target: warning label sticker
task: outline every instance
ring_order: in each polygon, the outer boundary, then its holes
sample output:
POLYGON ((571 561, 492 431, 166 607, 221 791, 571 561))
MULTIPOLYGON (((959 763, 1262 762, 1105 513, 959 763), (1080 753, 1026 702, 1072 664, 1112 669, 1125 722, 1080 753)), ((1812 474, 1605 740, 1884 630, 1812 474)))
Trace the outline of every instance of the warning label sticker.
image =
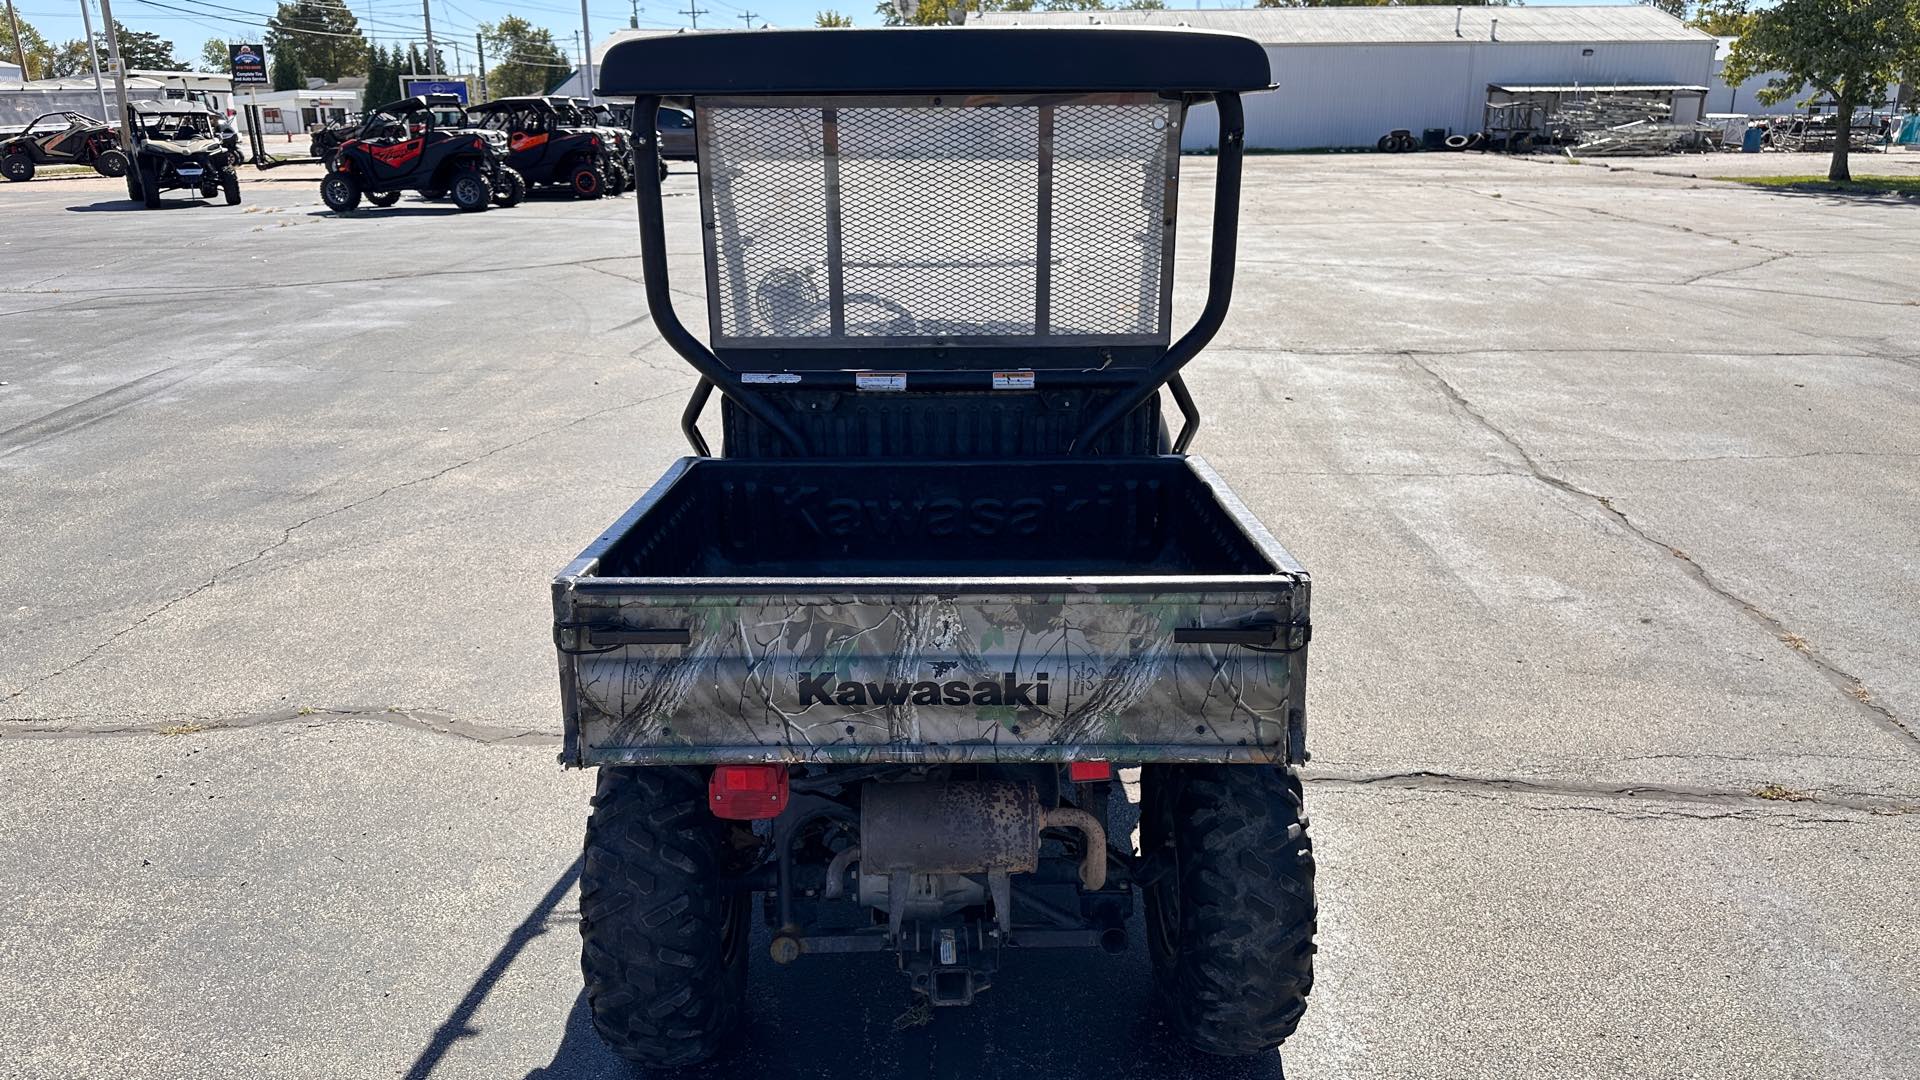
POLYGON ((1025 371, 996 371, 992 373, 992 387, 996 390, 1032 390, 1035 385, 1035 373, 1030 370, 1025 371))
POLYGON ((856 372, 856 388, 861 391, 897 392, 906 390, 907 375, 903 372, 856 372))

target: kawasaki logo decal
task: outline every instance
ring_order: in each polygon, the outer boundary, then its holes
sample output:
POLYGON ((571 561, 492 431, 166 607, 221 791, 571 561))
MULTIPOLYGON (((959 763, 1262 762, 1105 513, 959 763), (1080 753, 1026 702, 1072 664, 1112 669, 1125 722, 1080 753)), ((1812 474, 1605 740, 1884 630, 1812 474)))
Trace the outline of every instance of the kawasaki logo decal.
POLYGON ((816 704, 832 704, 844 706, 900 705, 1003 705, 1036 708, 1046 706, 1049 700, 1048 672, 1035 673, 1034 682, 1016 683, 1014 673, 1005 673, 1002 680, 962 681, 868 682, 836 681, 836 672, 804 673, 798 674, 799 704, 803 708, 816 704))

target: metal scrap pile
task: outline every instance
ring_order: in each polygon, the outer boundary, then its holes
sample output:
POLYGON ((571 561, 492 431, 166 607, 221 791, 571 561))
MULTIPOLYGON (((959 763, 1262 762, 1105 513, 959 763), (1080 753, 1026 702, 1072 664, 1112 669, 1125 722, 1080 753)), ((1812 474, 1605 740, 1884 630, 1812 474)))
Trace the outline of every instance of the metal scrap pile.
POLYGON ((1575 156, 1611 156, 1652 155, 1711 148, 1722 134, 1719 126, 1698 122, 1673 123, 1671 104, 1635 94, 1596 93, 1565 102, 1555 116, 1555 125, 1563 134, 1559 141, 1570 145, 1569 152, 1575 156))

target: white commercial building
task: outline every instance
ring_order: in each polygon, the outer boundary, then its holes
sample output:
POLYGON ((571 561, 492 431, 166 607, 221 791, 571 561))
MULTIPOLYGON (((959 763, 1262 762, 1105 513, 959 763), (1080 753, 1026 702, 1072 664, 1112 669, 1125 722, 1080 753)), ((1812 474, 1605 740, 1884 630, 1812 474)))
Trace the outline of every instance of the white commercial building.
MULTIPOLYGON (((607 52, 616 43, 635 39, 700 32, 683 29, 661 29, 620 27, 592 46, 592 60, 594 76, 596 83, 607 52)), ((574 97, 590 96, 584 71, 577 67, 570 71, 554 71, 555 81, 548 93, 555 96, 574 97)))
POLYGON ((241 94, 241 101, 246 104, 257 104, 261 112, 261 128, 264 135, 300 135, 330 123, 345 122, 351 114, 361 111, 363 89, 354 85, 323 85, 309 89, 280 91, 261 90, 254 94, 241 94))
MULTIPOLYGON (((1089 26, 1186 26, 1237 33, 1260 40, 1269 54, 1276 91, 1244 98, 1249 147, 1293 149, 1370 147, 1390 129, 1441 129, 1463 135, 1482 130, 1490 87, 1705 87, 1714 69, 1715 39, 1649 6, 1339 7, 1269 9, 990 13, 971 18, 970 25, 1089 26)), ((1195 109, 1183 141, 1188 150, 1213 146, 1216 120, 1210 105, 1195 109)))

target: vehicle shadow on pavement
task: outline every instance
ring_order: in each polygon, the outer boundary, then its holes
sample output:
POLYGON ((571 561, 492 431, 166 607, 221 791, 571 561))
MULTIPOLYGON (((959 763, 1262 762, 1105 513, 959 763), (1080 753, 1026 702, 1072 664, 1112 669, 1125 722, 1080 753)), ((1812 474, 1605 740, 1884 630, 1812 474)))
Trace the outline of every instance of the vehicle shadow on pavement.
MULTIPOLYGON (((142 202, 122 199, 70 206, 64 208, 69 212, 88 213, 95 212, 148 211, 142 202)), ((152 209, 163 210, 173 210, 215 206, 216 202, 204 199, 178 200, 169 199, 162 201, 160 206, 152 209)))
POLYGON ((387 217, 434 216, 454 216, 466 213, 451 205, 417 205, 398 205, 387 208, 362 208, 343 215, 325 207, 309 211, 308 216, 355 219, 387 217))
MULTIPOLYGON (((1156 1015, 1151 1002, 1149 966, 1141 946, 1119 957, 1087 950, 1007 953, 997 983, 968 1008, 916 1009, 892 960, 882 956, 823 957, 782 968, 767 958, 768 930, 757 928, 751 948, 749 1017, 736 1043, 715 1060, 687 1070, 646 1070, 628 1064, 607 1049, 594 1031, 584 993, 575 993, 552 1061, 527 1073, 524 1080, 614 1080, 643 1077, 713 1080, 842 1080, 850 1074, 1110 1080, 1284 1080, 1278 1053, 1245 1060, 1213 1057, 1188 1048, 1156 1015)), ((405 1073, 406 1080, 427 1080, 458 1042, 481 1034, 472 1021, 491 991, 531 941, 548 931, 576 886, 582 865, 576 858, 514 930, 405 1073)), ((1137 947, 1144 938, 1138 915, 1128 929, 1137 947)))

